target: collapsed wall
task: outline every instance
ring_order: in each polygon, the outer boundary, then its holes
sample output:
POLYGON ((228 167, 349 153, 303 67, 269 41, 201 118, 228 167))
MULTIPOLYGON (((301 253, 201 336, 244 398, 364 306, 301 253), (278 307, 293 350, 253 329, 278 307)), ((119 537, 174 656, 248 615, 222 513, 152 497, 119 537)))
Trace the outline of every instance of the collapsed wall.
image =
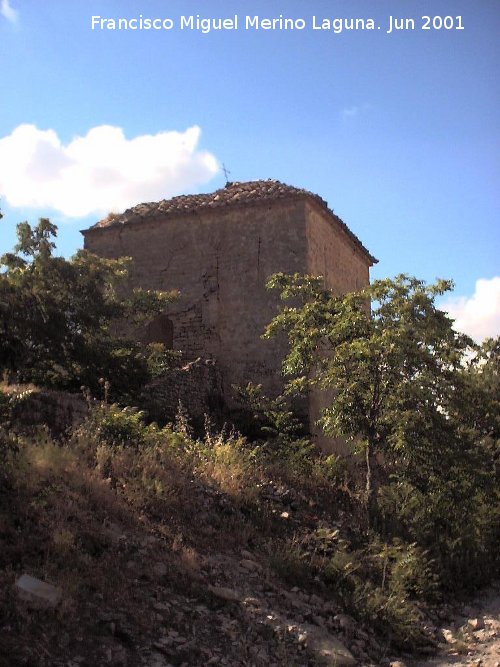
POLYGON ((147 412, 147 418, 160 424, 164 424, 175 420, 181 406, 186 413, 190 422, 197 430, 203 427, 205 415, 209 415, 216 420, 221 417, 224 411, 224 402, 221 376, 216 364, 213 360, 199 358, 181 367, 172 369, 144 387, 138 399, 139 407, 147 412))
POLYGON ((11 412, 11 421, 19 430, 27 430, 41 426, 45 426, 52 437, 59 438, 71 429, 82 423, 88 415, 88 405, 83 395, 48 389, 36 389, 25 391, 10 392, 13 397, 11 412))
MULTIPOLYGON (((169 422, 174 422, 181 406, 190 423, 197 431, 204 426, 205 414, 219 422, 224 413, 224 402, 221 375, 214 360, 199 358, 180 367, 171 369, 144 387, 137 399, 137 406, 146 412, 146 419, 162 425, 169 422)), ((47 389, 34 389, 24 390, 21 386, 18 391, 12 390, 11 422, 17 429, 25 432, 41 426, 46 427, 52 437, 59 438, 82 423, 89 415, 89 404, 83 395, 47 389)))
MULTIPOLYGON (((259 383, 267 396, 275 397, 283 390, 282 361, 289 349, 285 335, 262 341, 263 330, 281 309, 278 294, 265 288, 268 277, 277 272, 322 276, 325 287, 338 294, 359 290, 369 284, 369 268, 377 261, 343 222, 317 194, 272 180, 230 183, 213 193, 180 196, 167 200, 140 204, 120 214, 109 216, 83 231, 85 249, 105 258, 131 257, 128 289, 138 287, 149 290, 177 290, 181 296, 142 331, 127 332, 127 323, 123 323, 123 332, 145 342, 158 342, 173 350, 182 352, 185 359, 215 359, 220 372, 221 393, 229 410, 238 409, 231 387, 259 383)), ((180 370, 176 375, 155 387, 163 397, 152 399, 153 389, 149 394, 151 416, 158 414, 163 400, 172 418, 172 405, 180 400, 198 414, 203 412, 202 405, 211 403, 211 385, 202 390, 196 381, 191 385, 192 397, 181 387, 174 392, 171 385, 186 382, 180 370)), ((312 392, 306 412, 321 448, 337 447, 336 443, 327 443, 314 426, 320 415, 321 399, 312 392)))

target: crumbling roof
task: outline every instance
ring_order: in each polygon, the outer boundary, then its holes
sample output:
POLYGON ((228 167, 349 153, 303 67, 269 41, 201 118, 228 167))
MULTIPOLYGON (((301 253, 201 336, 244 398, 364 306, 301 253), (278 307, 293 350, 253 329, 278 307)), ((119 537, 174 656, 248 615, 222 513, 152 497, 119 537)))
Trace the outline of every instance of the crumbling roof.
POLYGON ((306 198, 315 202, 331 215, 337 223, 363 252, 368 256, 373 263, 378 262, 363 245, 358 238, 339 217, 335 215, 326 202, 318 195, 304 189, 293 187, 276 180, 269 179, 245 182, 228 182, 225 187, 211 193, 177 196, 170 199, 157 202, 142 203, 128 209, 123 214, 111 214, 94 225, 87 231, 138 222, 144 219, 193 213, 230 206, 263 203, 281 199, 300 198, 306 198))

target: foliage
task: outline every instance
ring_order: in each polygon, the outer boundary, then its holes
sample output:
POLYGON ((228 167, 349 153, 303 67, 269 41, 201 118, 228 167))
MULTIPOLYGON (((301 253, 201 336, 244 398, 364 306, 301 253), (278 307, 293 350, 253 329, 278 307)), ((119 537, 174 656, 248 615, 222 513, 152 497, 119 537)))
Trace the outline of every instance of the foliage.
POLYGON ((486 339, 466 365, 462 372, 462 384, 461 388, 464 393, 460 407, 462 421, 475 435, 479 435, 486 447, 492 450, 496 450, 496 458, 498 462, 498 445, 500 438, 500 337, 486 339))
POLYGON ((417 599, 436 599, 438 587, 432 564, 425 552, 415 544, 406 544, 398 540, 388 543, 382 542, 375 537, 370 540, 365 547, 351 552, 343 541, 339 541, 337 548, 324 567, 323 577, 341 596, 348 611, 377 630, 380 635, 385 636, 397 647, 414 647, 428 645, 429 639, 422 630, 419 610, 415 603, 417 599))
POLYGON ((9 422, 11 414, 11 405, 10 396, 6 393, 0 389, 0 425, 5 425, 9 422))
POLYGON ((428 646, 432 639, 423 631, 418 601, 426 600, 435 601, 438 595, 438 584, 433 565, 426 552, 417 545, 399 540, 384 542, 371 534, 364 545, 355 547, 339 535, 339 530, 332 531, 319 528, 313 533, 301 538, 296 535, 274 544, 270 558, 271 565, 283 580, 306 587, 320 581, 324 590, 330 591, 348 613, 368 626, 377 630, 377 634, 387 639, 394 645, 408 650, 428 646))
MULTIPOLYGON (((217 431, 207 422, 205 437, 195 440, 187 433, 183 423, 161 429, 154 424, 146 424, 140 412, 94 401, 89 419, 75 430, 68 443, 56 443, 41 435, 20 440, 21 452, 12 452, 5 489, 12 489, 12 524, 20 522, 23 530, 15 530, 16 540, 33 540, 30 568, 36 575, 41 569, 58 583, 62 574, 72 578, 72 586, 81 590, 86 605, 89 581, 94 585, 99 572, 129 571, 118 563, 130 560, 125 538, 112 547, 109 527, 114 523, 133 526, 130 548, 135 553, 137 531, 144 530, 144 544, 154 534, 175 558, 175 545, 183 541, 189 549, 225 550, 234 544, 238 549, 258 549, 261 558, 267 552, 270 563, 280 576, 309 592, 320 592, 394 645, 407 648, 426 646, 427 641, 420 612, 420 600, 435 600, 439 567, 432 553, 415 540, 388 538, 359 530, 359 514, 338 512, 338 460, 318 458, 317 477, 311 482, 311 472, 298 472, 282 483, 288 460, 263 456, 239 435, 226 429, 217 431), (284 498, 296 500, 288 518, 280 518, 284 498), (317 502, 318 484, 333 502, 317 502), (268 491, 279 486, 288 492, 274 498, 268 491), (28 509, 19 519, 18 501, 22 497, 28 509), (33 522, 34 535, 26 528, 28 520, 33 522)), ((23 542, 22 551, 25 560, 27 550, 23 542)), ((386 508, 382 494, 382 514, 386 508)), ((417 511, 425 506, 419 501, 417 511)))
MULTIPOLYGON (((432 442, 454 439, 456 430, 448 418, 450 405, 455 399, 456 379, 463 353, 473 342, 456 333, 449 318, 435 307, 434 299, 452 286, 449 282, 441 281, 432 286, 406 276, 399 276, 394 280, 377 281, 361 292, 338 296, 322 288, 321 279, 277 274, 269 281, 269 287, 280 288, 282 299, 300 298, 301 306, 285 308, 268 327, 266 335, 270 336, 282 329, 287 332, 291 350, 284 362, 284 373, 294 376, 288 385, 289 391, 316 385, 325 390, 333 390, 335 395, 331 405, 325 409, 321 423, 327 434, 342 436, 364 448, 367 468, 366 485, 368 507, 372 524, 376 516, 377 490, 382 477, 377 455, 383 455, 409 474, 420 471, 422 484, 429 475, 429 453, 438 451, 432 442), (369 310, 370 299, 375 300, 371 316, 369 310)), ((441 452, 437 458, 442 463, 441 452)))
POLYGON ((95 409, 92 416, 92 420, 96 427, 95 434, 99 443, 103 443, 112 447, 120 446, 138 448, 145 444, 148 435, 156 430, 155 425, 145 426, 143 419, 143 413, 139 411, 127 407, 122 409, 116 405, 101 405, 95 409))
POLYGON ((166 349, 162 343, 149 343, 146 347, 147 353, 146 360, 148 373, 151 378, 156 378, 161 376, 174 367, 179 364, 182 354, 180 351, 166 349))
POLYGON ((279 288, 283 299, 294 299, 295 305, 286 307, 270 324, 265 335, 270 336, 283 329, 287 333, 291 349, 282 366, 290 378, 286 390, 290 392, 315 387, 328 392, 330 402, 320 422, 326 434, 342 436, 366 456, 366 498, 370 525, 388 536, 401 535, 429 550, 436 561, 436 571, 445 586, 454 587, 466 570, 473 566, 477 583, 493 573, 495 564, 494 534, 499 515, 498 478, 498 344, 489 341, 465 366, 465 360, 475 348, 471 340, 455 331, 451 320, 435 306, 435 298, 451 287, 451 283, 442 280, 433 285, 402 275, 393 280, 378 280, 361 292, 338 296, 322 287, 321 279, 279 274, 272 277, 268 287, 279 288))
POLYGON ((306 433, 304 425, 290 405, 290 398, 282 395, 272 399, 263 394, 262 385, 249 383, 244 387, 234 387, 237 399, 242 407, 241 415, 237 423, 238 428, 250 438, 253 447, 262 455, 279 459, 286 460, 288 464, 307 465, 311 464, 314 447, 306 433))
POLYGON ((159 366, 159 349, 151 350, 129 339, 121 332, 125 321, 141 323, 159 312, 175 297, 174 293, 126 290, 126 282, 129 262, 126 258, 111 260, 98 257, 86 251, 78 251, 70 261, 53 255, 57 228, 48 219, 41 219, 33 229, 26 221, 17 226, 18 243, 14 253, 8 253, 0 259, 4 271, 0 273, 0 368, 14 374, 18 381, 75 390, 83 384, 96 390, 99 377, 111 378, 115 395, 130 394, 151 376, 150 365, 159 366), (148 360, 153 352, 154 362, 148 360))
POLYGON ((11 467, 13 464, 14 456, 18 451, 18 446, 16 434, 11 429, 12 410, 14 403, 17 399, 17 396, 6 392, 0 386, 0 482, 4 483, 9 476, 11 467))
POLYGON ((316 572, 309 555, 304 550, 300 540, 295 535, 291 539, 284 541, 278 541, 272 545, 269 561, 272 567, 283 580, 292 585, 306 586, 311 583, 316 572))

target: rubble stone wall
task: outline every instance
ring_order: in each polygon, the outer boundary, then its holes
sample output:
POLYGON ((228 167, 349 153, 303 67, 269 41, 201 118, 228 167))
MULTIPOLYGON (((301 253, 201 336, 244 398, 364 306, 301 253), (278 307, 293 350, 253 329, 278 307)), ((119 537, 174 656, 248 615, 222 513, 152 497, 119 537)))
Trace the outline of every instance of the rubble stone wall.
MULTIPOLYGON (((186 213, 169 209, 169 203, 138 206, 149 211, 138 219, 126 219, 123 224, 93 227, 85 232, 85 248, 99 255, 111 258, 127 256, 132 258, 131 285, 147 289, 178 290, 181 297, 167 308, 166 314, 173 323, 172 349, 182 350, 185 359, 214 358, 220 371, 223 399, 230 409, 235 407, 232 386, 244 386, 249 382, 262 385, 264 393, 275 397, 282 389, 281 363, 288 349, 284 335, 269 341, 261 339, 266 326, 282 307, 278 294, 264 287, 269 276, 277 272, 323 275, 327 287, 340 294, 361 288, 369 283, 369 267, 375 261, 343 223, 315 197, 292 194, 289 198, 260 200, 256 197, 244 205, 194 207, 186 213), (163 204, 168 210, 162 213, 163 204)), ((312 425, 319 415, 321 401, 313 396, 309 405, 309 420, 312 425)), ((186 397, 186 405, 203 402, 199 394, 205 392, 195 383, 191 385, 192 399, 186 397)), ((165 403, 178 402, 177 390, 165 386, 165 403)))
POLYGON ((185 358, 216 358, 221 371, 226 399, 231 402, 231 386, 245 384, 249 381, 260 382, 269 393, 277 393, 281 386, 279 368, 286 349, 284 340, 263 341, 261 337, 266 325, 278 311, 279 301, 276 294, 265 289, 267 277, 278 271, 289 273, 306 271, 306 245, 303 201, 278 200, 265 206, 255 205, 194 213, 188 218, 182 215, 142 220, 136 223, 86 231, 85 248, 104 257, 130 256, 133 260, 131 283, 146 289, 178 290, 181 298, 168 308, 167 314, 173 323, 173 348, 183 351, 185 358))
POLYGON ((26 429, 38 426, 45 425, 53 437, 60 437, 67 431, 83 422, 89 412, 87 403, 82 395, 46 389, 39 389, 23 394, 19 401, 13 401, 12 419, 17 428, 26 429))
POLYGON ((326 287, 338 295, 353 291, 360 290, 369 284, 369 263, 366 256, 341 227, 334 225, 325 212, 314 203, 306 202, 307 271, 310 275, 320 275, 324 277, 326 287))
POLYGON ((139 408, 146 410, 148 418, 161 424, 175 420, 181 402, 183 408, 187 413, 189 421, 198 428, 203 426, 205 414, 210 415, 215 418, 219 417, 224 408, 221 377, 216 364, 213 360, 206 360, 198 359, 180 368, 173 369, 145 387, 141 393, 139 400, 139 408))

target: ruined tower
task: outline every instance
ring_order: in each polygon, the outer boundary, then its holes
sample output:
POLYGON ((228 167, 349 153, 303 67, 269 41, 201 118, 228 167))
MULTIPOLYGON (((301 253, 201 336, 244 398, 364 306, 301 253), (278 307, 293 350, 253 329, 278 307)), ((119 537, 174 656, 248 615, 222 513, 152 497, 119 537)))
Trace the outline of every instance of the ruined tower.
MULTIPOLYGON (((284 340, 263 341, 261 337, 265 327, 278 311, 279 305, 276 293, 266 290, 265 281, 274 272, 298 273, 324 276, 325 286, 339 293, 361 289, 369 283, 369 269, 376 261, 360 241, 316 194, 272 180, 227 183, 225 187, 212 193, 180 196, 154 203, 139 204, 119 215, 110 216, 83 232, 85 249, 108 258, 128 256, 133 260, 131 283, 146 289, 179 290, 180 298, 144 332, 145 339, 163 341, 167 346, 184 351, 186 358, 215 358, 222 375, 225 399, 231 404, 231 386, 250 382, 261 383, 268 394, 278 393, 282 385, 280 366, 286 350, 284 340)), ((313 418, 317 416, 318 406, 311 398, 310 412, 313 418)))

